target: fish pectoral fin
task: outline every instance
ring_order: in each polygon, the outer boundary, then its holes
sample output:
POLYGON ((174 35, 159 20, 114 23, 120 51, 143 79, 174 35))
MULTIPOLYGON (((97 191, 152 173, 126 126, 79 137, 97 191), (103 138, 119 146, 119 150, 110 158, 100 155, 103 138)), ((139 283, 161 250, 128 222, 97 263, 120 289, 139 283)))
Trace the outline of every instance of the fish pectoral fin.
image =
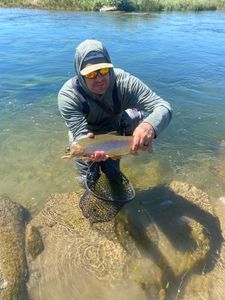
POLYGON ((69 153, 67 154, 66 154, 60 157, 63 159, 71 159, 72 155, 69 153))

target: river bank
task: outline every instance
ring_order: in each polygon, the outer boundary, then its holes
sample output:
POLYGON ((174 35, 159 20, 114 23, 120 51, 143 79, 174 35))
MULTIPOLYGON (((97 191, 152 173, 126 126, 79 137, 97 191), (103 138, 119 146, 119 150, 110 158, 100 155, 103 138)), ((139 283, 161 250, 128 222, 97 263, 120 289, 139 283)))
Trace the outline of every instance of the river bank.
POLYGON ((225 9, 225 0, 183 0, 179 1, 175 0, 155 0, 143 1, 125 0, 121 1, 95 0, 88 1, 68 0, 4 0, 0 0, 0 7, 10 7, 33 8, 55 10, 82 11, 99 11, 104 6, 115 6, 117 11, 132 12, 130 11, 136 12, 177 11, 195 11, 214 10, 225 9))

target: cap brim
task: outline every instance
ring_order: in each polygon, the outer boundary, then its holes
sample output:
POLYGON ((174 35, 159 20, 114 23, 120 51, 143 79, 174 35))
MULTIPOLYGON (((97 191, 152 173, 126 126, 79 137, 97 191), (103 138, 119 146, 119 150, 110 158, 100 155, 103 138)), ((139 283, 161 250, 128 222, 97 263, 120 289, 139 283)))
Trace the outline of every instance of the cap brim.
POLYGON ((83 69, 80 72, 81 75, 86 75, 91 72, 98 70, 102 68, 113 68, 113 64, 109 63, 98 63, 100 64, 95 64, 87 66, 83 69))

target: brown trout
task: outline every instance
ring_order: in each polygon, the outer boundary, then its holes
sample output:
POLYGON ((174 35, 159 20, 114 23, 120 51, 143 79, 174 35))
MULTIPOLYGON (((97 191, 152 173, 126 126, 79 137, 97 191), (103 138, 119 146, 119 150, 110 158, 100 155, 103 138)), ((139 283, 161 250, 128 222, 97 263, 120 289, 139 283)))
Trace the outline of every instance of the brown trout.
POLYGON ((101 134, 99 135, 95 135, 94 139, 86 137, 81 139, 77 142, 71 143, 69 147, 67 148, 66 153, 62 158, 65 159, 75 158, 84 159, 92 155, 96 151, 104 151, 109 157, 113 158, 130 153, 133 140, 133 136, 122 136, 111 134, 101 134))

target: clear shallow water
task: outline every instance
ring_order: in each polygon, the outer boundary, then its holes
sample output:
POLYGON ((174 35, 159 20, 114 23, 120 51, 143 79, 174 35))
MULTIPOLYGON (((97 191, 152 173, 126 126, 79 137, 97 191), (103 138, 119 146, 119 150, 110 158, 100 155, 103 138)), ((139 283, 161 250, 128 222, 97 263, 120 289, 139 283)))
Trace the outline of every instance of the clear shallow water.
POLYGON ((139 155, 138 164, 136 158, 126 157, 123 161, 123 165, 135 186, 141 178, 143 166, 150 160, 150 174, 148 187, 178 179, 194 184, 210 194, 213 200, 225 193, 225 179, 216 170, 217 164, 224 158, 219 152, 219 144, 224 138, 225 120, 224 116, 225 106, 225 62, 224 58, 225 48, 225 12, 183 13, 136 15, 65 12, 52 12, 36 10, 12 9, 0 9, 0 132, 0 153, 1 157, 0 172, 1 176, 0 187, 0 195, 6 195, 28 207, 33 212, 37 211, 44 203, 50 193, 73 191, 78 187, 76 175, 71 162, 62 161, 60 157, 67 142, 67 130, 57 110, 57 93, 64 82, 73 75, 73 59, 75 47, 86 38, 98 39, 104 42, 108 48, 115 66, 120 67, 139 77, 161 96, 170 101, 174 109, 173 120, 168 128, 155 143, 153 155, 139 155))

